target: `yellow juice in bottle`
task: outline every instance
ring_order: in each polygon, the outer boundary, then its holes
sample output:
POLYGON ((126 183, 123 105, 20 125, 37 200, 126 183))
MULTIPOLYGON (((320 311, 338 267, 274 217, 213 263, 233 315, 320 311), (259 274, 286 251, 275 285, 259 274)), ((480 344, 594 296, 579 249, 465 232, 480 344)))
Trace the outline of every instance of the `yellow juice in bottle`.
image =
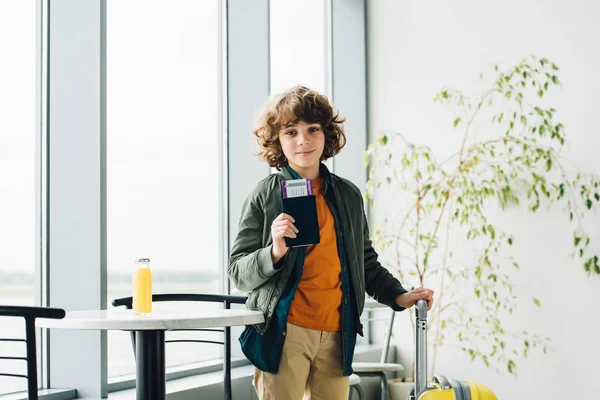
POLYGON ((139 265, 133 275, 133 313, 142 315, 152 313, 152 274, 149 265, 150 259, 141 259, 135 263, 139 265))

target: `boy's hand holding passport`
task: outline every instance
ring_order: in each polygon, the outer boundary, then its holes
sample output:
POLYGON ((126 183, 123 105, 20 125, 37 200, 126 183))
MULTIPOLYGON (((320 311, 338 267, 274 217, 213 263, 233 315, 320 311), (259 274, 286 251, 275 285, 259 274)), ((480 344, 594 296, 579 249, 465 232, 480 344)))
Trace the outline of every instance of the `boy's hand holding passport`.
POLYGON ((283 213, 277 217, 271 226, 271 234, 273 237, 273 248, 272 253, 274 262, 278 262, 286 253, 288 247, 301 247, 319 243, 321 239, 319 235, 319 219, 317 213, 317 202, 313 192, 312 183, 312 179, 298 179, 281 182, 281 190, 283 209, 283 213))
POLYGON ((298 179, 292 180, 282 181, 282 197, 283 213, 289 215, 295 220, 294 224, 297 229, 296 237, 284 237, 285 242, 287 247, 302 247, 320 243, 319 227, 317 211, 316 199, 313 193, 312 183, 312 179, 298 179))

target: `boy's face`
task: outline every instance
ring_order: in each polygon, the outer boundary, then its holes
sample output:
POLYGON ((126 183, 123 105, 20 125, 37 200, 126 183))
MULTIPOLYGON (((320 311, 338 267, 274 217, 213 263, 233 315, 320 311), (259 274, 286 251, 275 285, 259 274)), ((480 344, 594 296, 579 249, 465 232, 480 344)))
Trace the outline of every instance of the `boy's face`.
POLYGON ((325 138, 321 125, 317 123, 308 124, 303 121, 299 121, 298 123, 284 127, 279 132, 279 139, 281 146, 290 166, 300 175, 304 178, 317 178, 319 173, 320 160, 324 150, 325 138))

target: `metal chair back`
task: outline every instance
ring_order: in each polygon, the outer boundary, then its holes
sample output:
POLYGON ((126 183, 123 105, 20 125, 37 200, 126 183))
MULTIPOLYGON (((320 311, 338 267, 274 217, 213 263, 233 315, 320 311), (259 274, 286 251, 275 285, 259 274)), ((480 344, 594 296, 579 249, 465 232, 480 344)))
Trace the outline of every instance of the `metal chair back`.
POLYGON ((24 342, 26 345, 25 357, 0 356, 0 359, 9 360, 24 360, 26 363, 26 375, 0 371, 0 376, 4 376, 18 378, 23 378, 27 379, 28 400, 38 400, 37 360, 35 318, 42 318, 62 319, 65 315, 64 309, 38 307, 18 306, 0 305, 0 317, 20 317, 24 319, 25 325, 25 338, 10 338, 0 337, 0 342, 24 342))
MULTIPOLYGON (((231 400, 232 396, 231 381, 231 327, 227 327, 220 329, 181 329, 181 331, 198 331, 223 332, 223 342, 208 340, 194 340, 190 339, 178 340, 165 340, 165 343, 182 342, 208 343, 215 344, 219 344, 224 346, 224 360, 223 364, 224 386, 225 399, 231 400)), ((223 302, 225 309, 230 309, 231 304, 246 304, 247 296, 226 295, 218 294, 187 294, 180 293, 176 294, 152 294, 152 302, 169 302, 173 301, 186 302, 223 302)), ((128 309, 132 309, 133 298, 130 296, 113 300, 112 305, 115 307, 124 306, 128 309)), ((135 349, 136 345, 134 332, 131 332, 131 339, 135 358, 135 349)))

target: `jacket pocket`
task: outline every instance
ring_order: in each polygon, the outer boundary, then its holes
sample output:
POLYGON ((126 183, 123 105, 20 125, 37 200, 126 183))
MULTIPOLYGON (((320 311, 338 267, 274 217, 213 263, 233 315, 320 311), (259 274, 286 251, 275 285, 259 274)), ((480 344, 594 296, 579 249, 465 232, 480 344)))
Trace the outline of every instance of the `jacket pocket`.
POLYGON ((259 288, 249 293, 248 299, 245 306, 249 309, 261 311, 267 318, 269 313, 269 304, 275 290, 277 286, 277 281, 271 280, 264 284, 259 288))

